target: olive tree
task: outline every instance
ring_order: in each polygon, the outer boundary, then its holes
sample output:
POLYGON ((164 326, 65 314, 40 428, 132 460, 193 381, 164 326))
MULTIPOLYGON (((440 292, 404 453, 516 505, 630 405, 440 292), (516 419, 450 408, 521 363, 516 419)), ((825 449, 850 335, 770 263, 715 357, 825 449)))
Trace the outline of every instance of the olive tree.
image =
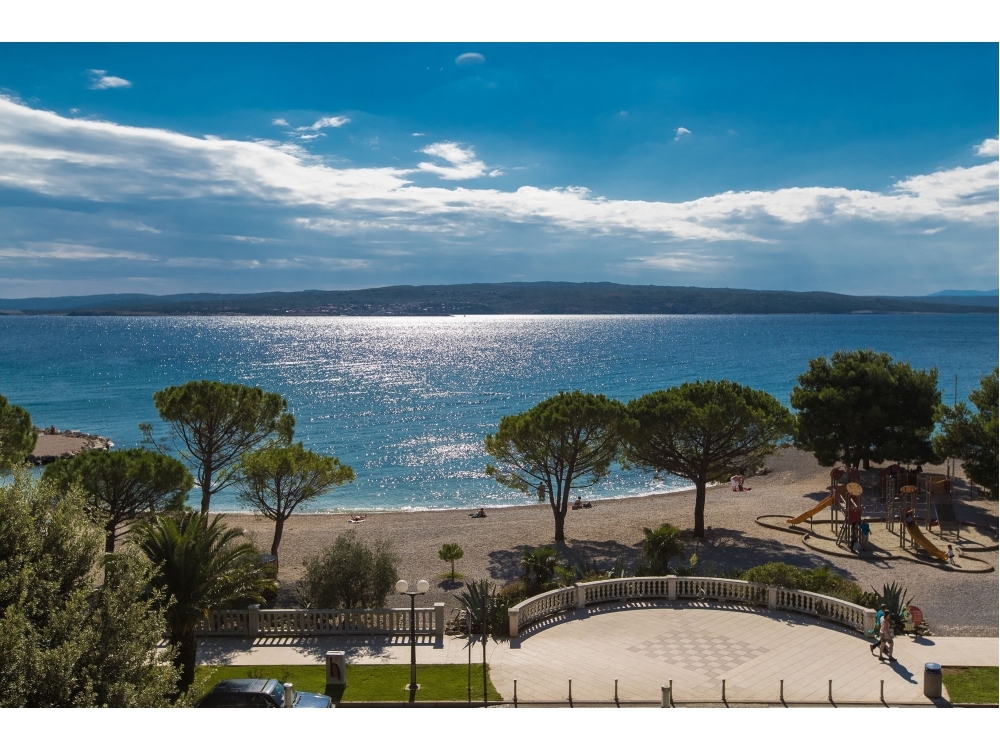
POLYGON ((503 416, 495 434, 488 434, 485 439, 485 451, 497 462, 486 466, 486 473, 502 484, 529 495, 541 487, 539 494, 547 497, 554 515, 556 541, 565 541, 564 523, 572 491, 595 485, 606 476, 619 451, 618 424, 624 409, 619 402, 600 395, 574 391, 560 393, 519 414, 503 416))
POLYGON ((944 407, 940 425, 941 433, 935 436, 934 443, 937 452, 944 457, 961 459, 966 476, 975 483, 989 489, 994 498, 998 496, 998 373, 1000 369, 995 368, 993 372, 981 378, 979 388, 972 391, 968 397, 974 410, 964 402, 952 407, 944 407))
POLYGON ((893 361, 889 355, 871 350, 836 351, 828 361, 824 356, 811 360, 807 371, 798 376, 798 384, 791 393, 791 406, 797 410, 796 446, 813 453, 822 466, 832 466, 839 462, 854 466, 863 463, 864 468, 887 459, 905 462, 928 463, 935 458, 930 439, 940 405, 940 392, 937 388, 937 370, 915 370, 909 363, 893 361))
POLYGON ((14 404, 10 404, 4 396, 0 395, 0 472, 15 464, 22 462, 27 455, 31 453, 35 446, 37 437, 33 427, 30 415, 25 409, 14 404))
MULTIPOLYGON (((169 425, 173 446, 194 471, 197 484, 201 490, 201 512, 208 513, 212 495, 236 481, 240 457, 272 439, 277 439, 287 444, 291 441, 294 429, 294 417, 287 413, 287 401, 279 395, 249 386, 202 380, 165 388, 152 396, 161 419, 169 425)), ((163 451, 166 444, 154 442, 152 425, 144 422, 140 426, 148 443, 163 451)))
POLYGON ((760 465, 765 458, 781 446, 792 431, 793 421, 790 412, 770 394, 724 380, 688 383, 642 396, 626 404, 626 417, 622 422, 625 462, 652 472, 666 472, 691 480, 696 487, 694 535, 703 538, 705 530, 704 517, 706 489, 709 482, 723 480, 735 470, 760 465))
POLYGON ((342 534, 320 555, 305 559, 306 573, 298 589, 307 606, 319 608, 378 608, 384 606, 399 577, 397 570, 399 560, 388 540, 378 540, 369 544, 360 539, 356 531, 352 529, 342 534))
POLYGON ((113 552, 118 539, 132 522, 164 510, 182 508, 188 492, 193 486, 193 479, 185 466, 177 459, 141 448, 112 451, 85 451, 68 460, 61 460, 47 466, 42 476, 64 492, 77 483, 85 494, 87 507, 96 521, 104 527, 107 552, 113 552))
POLYGON ((286 446, 270 445, 241 457, 239 477, 236 484, 240 503, 258 512, 275 522, 274 532, 270 552, 277 558, 285 521, 296 511, 336 487, 354 481, 355 474, 351 467, 340 463, 339 459, 318 454, 305 449, 302 442, 286 446))
POLYGON ((50 483, 35 481, 27 468, 14 468, 13 481, 0 486, 0 707, 152 707, 169 705, 175 692, 176 673, 171 663, 171 649, 157 649, 165 628, 162 594, 152 583, 153 567, 133 548, 104 556, 104 534, 85 511, 83 494, 77 486, 62 494, 50 483))

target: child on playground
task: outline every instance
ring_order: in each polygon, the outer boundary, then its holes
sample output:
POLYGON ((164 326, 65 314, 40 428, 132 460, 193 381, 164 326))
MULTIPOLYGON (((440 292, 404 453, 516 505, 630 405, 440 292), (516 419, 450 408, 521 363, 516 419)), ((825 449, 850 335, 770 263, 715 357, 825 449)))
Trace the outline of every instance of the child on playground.
POLYGON ((862 551, 867 551, 870 532, 870 526, 866 520, 862 520, 859 527, 860 535, 860 543, 862 551))
POLYGON ((955 556, 951 543, 947 547, 946 553, 948 558, 949 564, 954 565, 955 563, 955 556))

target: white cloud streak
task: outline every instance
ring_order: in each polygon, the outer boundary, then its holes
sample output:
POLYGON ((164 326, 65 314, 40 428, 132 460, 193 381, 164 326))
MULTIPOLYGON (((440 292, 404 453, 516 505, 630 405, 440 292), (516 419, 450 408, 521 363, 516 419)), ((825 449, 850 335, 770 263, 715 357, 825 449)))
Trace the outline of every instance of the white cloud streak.
POLYGON ((992 138, 986 139, 978 145, 976 153, 980 156, 991 157, 995 157, 1000 156, 1000 138, 992 138))
POLYGON ((690 135, 691 131, 684 127, 678 127, 675 131, 675 141, 680 140, 683 136, 690 135))
POLYGON ((91 80, 88 87, 94 90, 101 90, 119 88, 128 88, 132 86, 131 82, 123 78, 107 74, 106 70, 91 69, 87 72, 91 75, 91 80))
POLYGON ((441 179, 452 180, 474 179, 483 176, 486 171, 486 166, 482 161, 477 159, 474 151, 470 148, 463 148, 459 144, 451 142, 440 142, 429 145, 419 152, 447 161, 451 166, 443 166, 428 162, 422 162, 418 164, 418 169, 438 175, 441 179))
POLYGON ((296 128, 296 131, 318 131, 325 128, 338 128, 350 122, 350 118, 343 116, 331 116, 329 117, 322 117, 311 125, 296 128))
POLYGON ((485 64, 485 59, 483 55, 479 53, 471 52, 469 53, 464 53, 455 58, 455 63, 459 66, 473 66, 485 64))
MULTIPOLYGON (((324 223, 368 221, 397 228, 410 222, 427 226, 472 226, 480 220, 537 224, 600 235, 621 231, 663 240, 708 241, 743 240, 770 241, 782 226, 855 220, 898 223, 923 222, 914 232, 927 228, 927 222, 996 223, 998 168, 997 161, 909 177, 881 192, 837 187, 795 187, 771 191, 727 192, 679 203, 609 199, 579 187, 544 189, 525 185, 513 191, 456 187, 423 187, 412 184, 413 169, 383 167, 333 168, 297 146, 269 141, 244 141, 193 137, 161 129, 129 127, 108 122, 71 119, 0 97, 0 185, 54 197, 69 197, 97 202, 136 200, 239 198, 293 208, 307 208, 315 218, 303 225, 322 229, 324 223)), ((481 177, 487 169, 471 149, 448 141, 429 145, 423 152, 448 164, 422 162, 415 168, 451 180, 481 177)))

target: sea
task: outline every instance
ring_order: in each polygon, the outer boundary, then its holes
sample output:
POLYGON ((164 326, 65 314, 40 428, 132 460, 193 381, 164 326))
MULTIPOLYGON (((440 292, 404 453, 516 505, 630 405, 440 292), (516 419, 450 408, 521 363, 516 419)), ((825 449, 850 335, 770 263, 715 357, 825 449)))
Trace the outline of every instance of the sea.
MULTIPOLYGON (((518 494, 486 476, 483 441, 505 415, 520 412, 561 391, 580 389, 627 401, 645 393, 699 379, 727 379, 767 391, 788 406, 791 390, 811 359, 842 349, 873 348, 922 369, 937 368, 944 401, 961 400, 998 364, 998 315, 992 314, 881 315, 330 317, 118 317, 0 316, 0 395, 30 411, 34 424, 106 435, 120 448, 140 445, 139 422, 153 422, 157 436, 168 435, 152 403, 154 391, 199 378, 244 383, 282 394, 296 418, 296 439, 353 467, 358 479, 313 503, 311 511, 376 510, 428 510, 535 503, 535 498, 518 494)), ((685 479, 617 468, 597 486, 579 492, 587 499, 629 496, 683 489, 685 479)), ((224 490, 213 498, 213 510, 240 511, 234 490, 224 490)))

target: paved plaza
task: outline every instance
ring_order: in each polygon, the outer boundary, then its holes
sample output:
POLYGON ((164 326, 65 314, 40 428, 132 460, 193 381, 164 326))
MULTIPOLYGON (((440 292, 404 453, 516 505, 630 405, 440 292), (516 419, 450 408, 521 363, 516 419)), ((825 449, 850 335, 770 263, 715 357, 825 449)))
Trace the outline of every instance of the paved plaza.
MULTIPOLYGON (((947 666, 998 666, 1000 647, 997 638, 896 637, 896 664, 882 663, 870 653, 867 637, 808 616, 724 604, 656 603, 600 607, 566 613, 534 626, 519 638, 486 645, 492 680, 504 699, 511 700, 516 679, 518 700, 566 701, 571 678, 574 701, 612 700, 616 678, 620 700, 659 700, 660 687, 672 679, 675 701, 719 701, 724 679, 728 702, 773 702, 779 698, 779 681, 784 680, 784 698, 791 702, 827 702, 830 679, 835 702, 863 702, 879 700, 880 680, 884 680, 885 699, 891 703, 928 703, 922 692, 923 664, 931 661, 947 666)), ((249 665, 321 663, 326 650, 346 650, 349 664, 408 663, 411 654, 407 638, 370 637, 247 639, 204 638, 199 649, 199 663, 249 665)), ((418 664, 467 663, 469 641, 463 637, 418 637, 418 664)), ((472 661, 482 661, 481 642, 473 645, 472 661)))

